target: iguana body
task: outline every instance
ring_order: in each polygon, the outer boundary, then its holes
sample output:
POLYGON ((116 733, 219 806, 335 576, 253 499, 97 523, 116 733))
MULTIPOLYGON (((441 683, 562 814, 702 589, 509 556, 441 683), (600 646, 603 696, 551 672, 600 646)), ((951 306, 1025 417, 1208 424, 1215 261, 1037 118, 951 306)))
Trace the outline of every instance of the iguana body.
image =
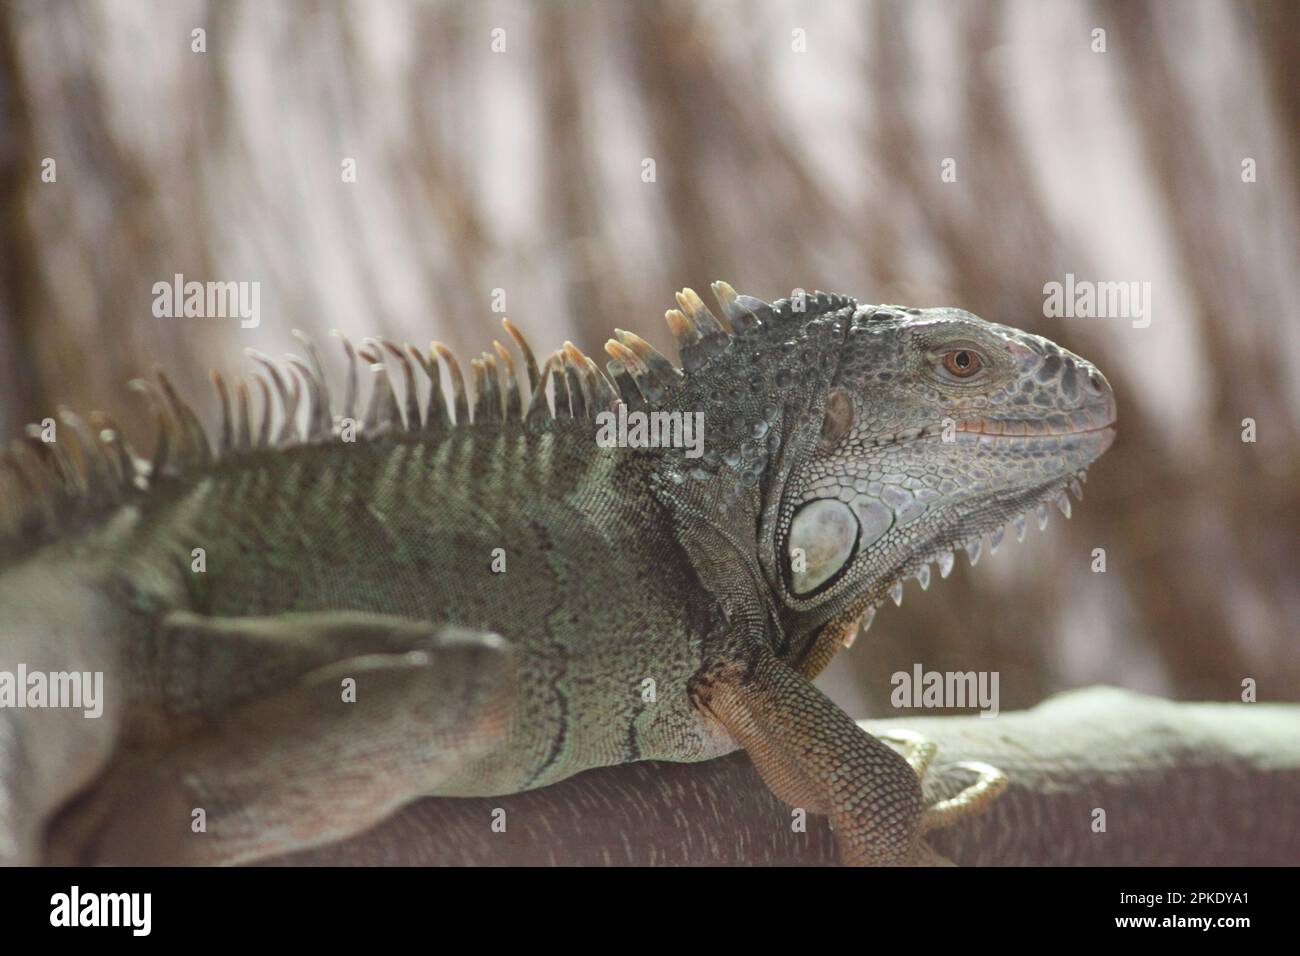
POLYGON ((1017 516, 1055 499, 1110 442, 1115 411, 1109 387, 1093 367, 1042 339, 953 311, 860 306, 848 297, 819 295, 767 304, 716 285, 725 323, 687 290, 670 316, 684 372, 626 332, 610 343, 609 379, 570 345, 538 371, 521 337, 532 395, 526 411, 507 350, 474 362, 474 414, 451 355, 370 344, 376 386, 357 434, 354 377, 336 418, 316 353, 292 362, 294 392, 269 362, 270 387, 291 411, 306 397, 306 434, 290 414, 253 421, 245 387, 226 391, 218 460, 164 377, 152 391, 162 439, 149 467, 136 465, 107 421, 90 430, 66 415, 59 447, 11 452, 12 556, 0 569, 1 668, 105 671, 105 718, 89 722, 52 710, 0 711, 13 732, 0 737, 0 824, 16 859, 40 858, 40 826, 69 795, 84 841, 125 854, 143 838, 171 848, 179 860, 242 861, 350 835, 418 795, 498 795, 545 785, 589 768, 645 759, 700 761, 742 745, 779 798, 831 817, 848 862, 907 862, 925 858, 920 832, 991 793, 990 775, 961 803, 926 812, 919 799, 923 746, 908 761, 861 730, 809 682, 875 606, 914 574, 928 584, 930 566, 1017 516), (704 412, 704 453, 598 446, 594 416, 622 402, 632 411, 704 412), (453 378, 451 410, 438 387, 440 357, 453 378), (400 408, 383 359, 406 380, 400 408), (192 832, 193 809, 205 812, 207 832, 192 832), (424 399, 415 375, 434 380, 424 399))

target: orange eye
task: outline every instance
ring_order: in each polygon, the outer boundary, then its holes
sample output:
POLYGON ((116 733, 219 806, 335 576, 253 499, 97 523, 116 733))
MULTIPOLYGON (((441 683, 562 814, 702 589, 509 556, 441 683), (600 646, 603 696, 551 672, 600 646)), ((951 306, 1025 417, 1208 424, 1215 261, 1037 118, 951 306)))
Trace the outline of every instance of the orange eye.
POLYGON ((977 352, 966 349, 960 349, 949 352, 944 355, 943 362, 945 369, 951 374, 959 378, 967 378, 973 375, 983 367, 983 361, 977 352))

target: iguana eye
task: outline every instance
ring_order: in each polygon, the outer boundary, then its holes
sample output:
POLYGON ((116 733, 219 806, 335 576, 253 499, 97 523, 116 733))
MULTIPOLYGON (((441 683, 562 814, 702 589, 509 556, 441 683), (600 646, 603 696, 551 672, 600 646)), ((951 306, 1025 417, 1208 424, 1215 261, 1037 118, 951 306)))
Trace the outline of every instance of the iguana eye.
POLYGON ((943 357, 943 364, 946 371, 957 378, 968 378, 974 375, 982 368, 984 363, 982 357, 972 349, 957 349, 945 353, 943 357))

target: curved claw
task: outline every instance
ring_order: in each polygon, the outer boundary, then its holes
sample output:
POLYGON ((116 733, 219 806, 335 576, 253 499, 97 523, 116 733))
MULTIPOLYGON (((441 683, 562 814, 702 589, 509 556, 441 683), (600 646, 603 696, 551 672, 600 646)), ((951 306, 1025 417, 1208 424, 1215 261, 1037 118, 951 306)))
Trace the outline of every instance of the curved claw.
MULTIPOLYGON (((964 761, 952 765, 953 769, 968 770, 976 775, 976 780, 951 797, 938 801, 923 811, 919 823, 919 833, 923 835, 934 830, 948 827, 962 819, 982 813, 1009 786, 1009 778, 1002 770, 981 761, 964 761)), ((918 732, 896 729, 876 734, 881 739, 898 745, 904 757, 920 777, 924 778, 937 751, 936 743, 918 732)), ((938 854, 922 840, 919 845, 917 862, 923 864, 952 865, 950 861, 938 854)))
POLYGON ((953 766, 976 774, 976 780, 952 797, 938 801, 923 812, 920 824, 922 834, 951 825, 961 819, 982 813, 992 801, 1007 789, 1010 780, 1003 771, 989 764, 977 761, 959 762, 953 766))
POLYGON ((898 744, 904 757, 919 777, 924 777, 937 750, 937 744, 932 740, 919 733, 903 729, 895 729, 889 731, 878 733, 877 737, 885 741, 898 744))

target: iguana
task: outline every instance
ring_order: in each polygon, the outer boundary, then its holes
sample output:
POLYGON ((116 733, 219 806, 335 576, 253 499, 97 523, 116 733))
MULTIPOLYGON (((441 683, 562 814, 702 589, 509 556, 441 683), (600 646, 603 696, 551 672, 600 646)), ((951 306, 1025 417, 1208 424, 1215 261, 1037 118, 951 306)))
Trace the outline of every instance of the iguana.
POLYGON ((1003 784, 995 768, 976 766, 968 790, 936 807, 923 807, 919 777, 932 751, 922 739, 903 740, 902 752, 864 732, 811 681, 910 577, 926 587, 964 547, 972 560, 1035 512, 1042 526, 1114 438, 1113 391, 1096 367, 1045 339, 953 309, 863 305, 848 296, 800 292, 770 304, 715 282, 718 316, 687 288, 666 316, 682 360, 679 368, 634 333, 616 330, 605 371, 569 342, 540 363, 514 324, 502 321, 526 372, 503 344, 471 362, 472 393, 452 352, 436 341, 428 351, 369 338, 359 350, 340 336, 348 363, 341 409, 310 339, 282 365, 254 351, 259 373, 232 385, 213 373, 222 412, 216 449, 165 373, 133 384, 150 403, 159 438, 147 462, 134 453, 109 417, 58 411, 57 428, 11 443, 0 462, 0 672, 103 672, 103 716, 65 709, 0 707, 0 855, 11 861, 160 858, 175 862, 244 862, 324 843, 364 830, 416 796, 497 795, 544 786, 590 768, 639 760, 702 761, 743 747, 776 797, 829 818, 844 863, 933 862, 922 833, 983 805, 1003 784), (634 427, 622 445, 597 440, 611 412, 675 434, 685 415, 703 413, 703 447, 648 447, 634 427), (66 847, 47 846, 43 834, 56 811, 78 838, 66 847), (358 354, 374 379, 361 414, 358 354))

